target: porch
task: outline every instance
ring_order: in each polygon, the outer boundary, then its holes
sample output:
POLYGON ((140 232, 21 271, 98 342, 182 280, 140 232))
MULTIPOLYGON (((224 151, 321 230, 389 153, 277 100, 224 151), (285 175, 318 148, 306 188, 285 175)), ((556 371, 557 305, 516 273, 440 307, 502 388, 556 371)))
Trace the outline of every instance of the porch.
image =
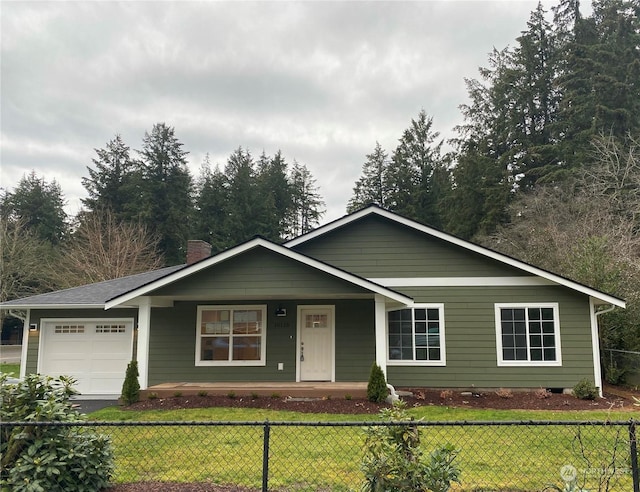
POLYGON ((202 382, 195 383, 179 382, 169 382, 151 386, 141 392, 141 399, 145 399, 152 393, 160 397, 171 397, 179 393, 183 396, 194 395, 205 392, 209 395, 226 395, 233 394, 237 397, 254 396, 270 397, 275 396, 281 397, 334 398, 343 398, 347 396, 354 398, 366 398, 367 388, 367 382, 285 382, 281 383, 275 382, 218 382, 214 383, 202 382))

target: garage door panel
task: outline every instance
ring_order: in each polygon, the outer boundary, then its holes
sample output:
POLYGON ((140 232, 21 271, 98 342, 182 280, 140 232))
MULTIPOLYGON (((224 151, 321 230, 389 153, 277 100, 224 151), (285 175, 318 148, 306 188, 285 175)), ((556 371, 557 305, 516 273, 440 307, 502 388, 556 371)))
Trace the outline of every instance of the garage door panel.
POLYGON ((42 327, 40 372, 53 376, 68 375, 77 380, 76 389, 84 394, 120 394, 127 365, 131 359, 133 326, 132 320, 45 320, 42 327))

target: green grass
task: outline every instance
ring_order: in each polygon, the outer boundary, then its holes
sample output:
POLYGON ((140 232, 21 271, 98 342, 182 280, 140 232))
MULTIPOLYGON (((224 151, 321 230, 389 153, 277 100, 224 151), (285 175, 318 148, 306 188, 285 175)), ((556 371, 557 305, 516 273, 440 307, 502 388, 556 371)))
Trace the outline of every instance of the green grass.
POLYGON ((20 372, 20 364, 18 363, 0 363, 0 373, 4 373, 9 374, 9 375, 14 377, 18 377, 20 372))
MULTIPOLYGON (((562 485, 558 472, 563 465, 571 464, 580 470, 595 470, 608 466, 615 443, 619 444, 616 462, 618 467, 627 468, 628 447, 625 427, 587 427, 513 426, 491 427, 434 426, 421 428, 421 441, 426 451, 448 442, 460 450, 458 461, 462 471, 462 487, 454 490, 540 490, 550 483, 562 485), (586 450, 583 456, 577 438, 579 433, 586 450)), ((146 480, 175 481, 212 481, 260 488, 263 426, 249 427, 112 427, 100 429, 113 437, 117 454, 116 483, 146 480)), ((360 468, 364 438, 363 427, 274 427, 270 430, 270 487, 300 490, 358 490, 363 480, 360 468)), ((367 422, 380 420, 376 415, 309 414, 258 409, 218 408, 174 410, 131 411, 110 407, 90 414, 91 421, 157 421, 283 422, 367 422)), ((567 421, 626 421, 636 413, 617 411, 592 411, 584 412, 485 410, 438 407, 421 407, 408 410, 411 416, 429 422, 562 420, 567 421)), ((630 475, 622 473, 612 490, 630 490, 630 475)), ((586 485, 592 490, 598 478, 595 474, 586 485)))

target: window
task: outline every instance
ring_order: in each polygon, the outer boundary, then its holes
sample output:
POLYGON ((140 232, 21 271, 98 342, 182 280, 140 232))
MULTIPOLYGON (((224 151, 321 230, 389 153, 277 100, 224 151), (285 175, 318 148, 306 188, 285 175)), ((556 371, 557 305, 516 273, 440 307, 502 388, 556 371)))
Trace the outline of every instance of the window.
POLYGON ((198 306, 198 313, 196 351, 196 365, 265 365, 266 306, 198 306))
POLYGON ((85 330, 84 325, 63 325, 55 325, 54 332, 58 334, 77 334, 84 333, 85 330))
POLYGON ((443 305, 425 305, 388 312, 388 362, 392 365, 441 365, 445 365, 444 324, 443 305))
POLYGON ((555 302, 535 305, 526 305, 504 304, 496 305, 496 317, 498 365, 561 365, 558 314, 558 306, 555 302))
POLYGON ((123 324, 117 324, 107 325, 97 324, 95 331, 97 333, 126 333, 126 326, 123 324))

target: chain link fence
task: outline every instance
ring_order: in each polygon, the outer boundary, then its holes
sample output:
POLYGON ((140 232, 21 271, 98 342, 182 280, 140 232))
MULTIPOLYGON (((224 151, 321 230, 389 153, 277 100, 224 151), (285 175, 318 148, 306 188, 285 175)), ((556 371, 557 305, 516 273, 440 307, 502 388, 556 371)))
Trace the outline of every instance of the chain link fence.
MULTIPOLYGON (((1 426, 80 426, 109 436, 114 449, 116 465, 112 483, 126 483, 150 481, 171 482, 196 482, 239 486, 258 491, 361 491, 364 480, 361 464, 364 454, 366 429, 372 426, 406 426, 407 422, 267 422, 106 422, 48 423, 4 422, 1 426)), ((452 490, 479 491, 639 491, 635 420, 624 422, 410 422, 419 429, 421 447, 427 452, 444 444, 451 444, 459 451, 455 462, 461 471, 461 483, 453 485, 452 490), (575 489, 568 488, 573 482, 575 489)))

